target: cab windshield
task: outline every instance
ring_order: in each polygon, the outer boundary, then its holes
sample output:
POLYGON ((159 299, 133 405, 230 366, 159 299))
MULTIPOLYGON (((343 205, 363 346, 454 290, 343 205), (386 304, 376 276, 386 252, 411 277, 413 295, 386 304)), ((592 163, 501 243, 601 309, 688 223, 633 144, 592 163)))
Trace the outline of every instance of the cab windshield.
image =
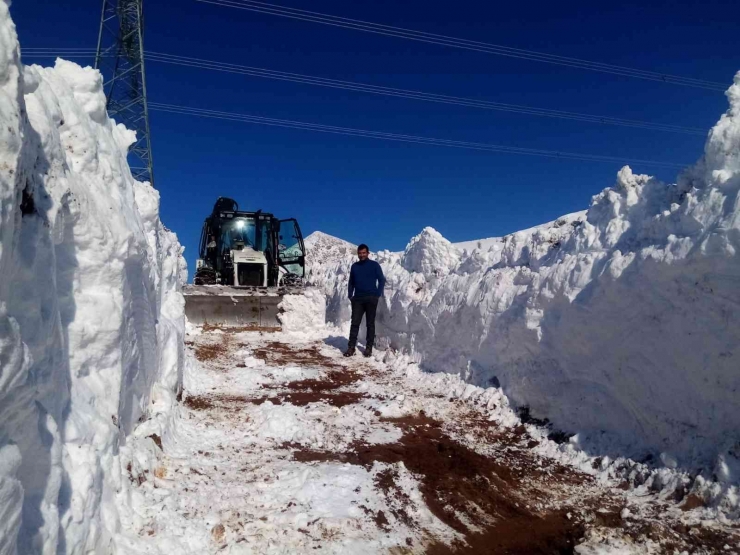
POLYGON ((227 252, 240 246, 257 248, 256 243, 256 228, 254 218, 236 218, 223 225, 222 232, 222 249, 227 252))
POLYGON ((227 252, 231 250, 236 249, 240 246, 253 248, 258 251, 264 252, 273 250, 272 242, 271 225, 268 219, 260 219, 258 224, 254 218, 244 217, 238 217, 224 224, 222 228, 222 252, 227 252))

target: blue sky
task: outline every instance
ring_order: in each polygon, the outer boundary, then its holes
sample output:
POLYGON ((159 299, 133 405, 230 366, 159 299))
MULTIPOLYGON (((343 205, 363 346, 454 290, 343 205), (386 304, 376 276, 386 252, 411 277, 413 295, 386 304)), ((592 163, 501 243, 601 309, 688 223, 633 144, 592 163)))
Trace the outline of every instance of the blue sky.
MULTIPOLYGON (((453 242, 502 235, 588 207, 591 196, 611 185, 621 164, 553 159, 390 142, 153 112, 151 122, 156 185, 161 194, 161 220, 178 234, 193 269, 201 225, 218 195, 234 197, 243 209, 260 209, 299 220, 305 234, 318 230, 376 248, 403 249, 409 238, 429 224, 453 242)), ((173 2, 145 0, 145 46, 149 50, 284 71, 457 96, 709 129, 728 105, 722 92, 683 87, 426 44, 184 0, 173 2)), ((394 1, 283 0, 284 5, 363 20, 543 52, 727 83, 740 68, 740 5, 736 0, 587 2, 577 1, 486 2, 394 1)), ((146 68, 150 100, 223 111, 438 138, 691 164, 700 154, 704 137, 498 112, 296 84, 150 62, 146 68)), ((96 46, 100 9, 100 0, 50 1, 15 2, 11 9, 23 47, 75 48, 96 46)), ((633 170, 674 182, 675 170, 633 163, 633 170)), ((24 58, 25 63, 52 61, 24 58)))

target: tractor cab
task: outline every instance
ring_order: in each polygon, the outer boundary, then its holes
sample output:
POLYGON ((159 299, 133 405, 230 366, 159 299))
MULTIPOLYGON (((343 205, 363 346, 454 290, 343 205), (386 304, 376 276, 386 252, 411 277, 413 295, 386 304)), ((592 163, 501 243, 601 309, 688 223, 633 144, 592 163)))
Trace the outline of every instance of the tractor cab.
POLYGON ((295 219, 279 220, 271 214, 260 211, 254 212, 240 211, 236 202, 222 197, 215 203, 212 214, 205 220, 201 235, 200 250, 194 280, 195 285, 221 285, 239 287, 278 287, 284 285, 301 285, 305 274, 305 248, 299 226, 295 219))

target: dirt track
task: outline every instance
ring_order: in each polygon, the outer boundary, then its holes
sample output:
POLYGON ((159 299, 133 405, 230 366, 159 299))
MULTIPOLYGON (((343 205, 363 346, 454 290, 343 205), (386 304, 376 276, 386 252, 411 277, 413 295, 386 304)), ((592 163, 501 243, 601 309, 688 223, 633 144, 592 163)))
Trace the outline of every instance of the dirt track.
MULTIPOLYGON (((282 480, 290 477, 268 472, 272 464, 291 464, 291 473, 310 468, 322 473, 354 467, 369 478, 370 492, 358 486, 350 503, 363 513, 352 522, 336 526, 308 500, 300 509, 306 523, 289 533, 276 530, 271 545, 286 536, 284 548, 294 551, 344 552, 349 536, 362 538, 364 548, 357 552, 418 553, 500 553, 505 554, 572 553, 580 543, 579 553, 603 543, 631 545, 639 552, 733 553, 739 551, 740 537, 730 526, 719 529, 683 523, 680 516, 695 500, 640 499, 638 508, 629 483, 606 483, 536 452, 539 441, 530 432, 531 426, 502 427, 491 422, 484 408, 412 381, 376 360, 342 359, 337 348, 320 341, 289 344, 281 335, 256 332, 225 333, 213 329, 194 338, 189 347, 202 365, 200 371, 212 374, 208 388, 198 384, 185 392, 184 404, 194 421, 219 430, 221 450, 194 451, 193 460, 206 460, 201 471, 195 464, 180 495, 214 495, 205 476, 228 466, 243 468, 241 480, 259 480, 263 472, 282 480), (299 411, 307 429, 320 424, 324 438, 342 437, 342 440, 275 440, 255 452, 228 437, 248 422, 255 423, 260 409, 299 411), (285 368, 313 375, 291 380, 274 379, 285 368), (246 391, 236 392, 241 379, 262 382, 246 391), (403 406, 403 414, 385 415, 388 404, 403 406), (392 433, 394 440, 377 441, 376 431, 392 433), (258 455, 260 471, 253 466, 258 455)), ((255 536, 243 533, 248 525, 244 518, 224 519, 213 548, 253 541, 255 536)), ((269 522, 272 513, 246 499, 228 501, 229 510, 269 522)), ((295 510, 301 499, 298 495, 281 513, 295 510)), ((240 480, 223 471, 227 484, 240 480)), ((269 486, 261 485, 262 493, 270 497, 269 486)))

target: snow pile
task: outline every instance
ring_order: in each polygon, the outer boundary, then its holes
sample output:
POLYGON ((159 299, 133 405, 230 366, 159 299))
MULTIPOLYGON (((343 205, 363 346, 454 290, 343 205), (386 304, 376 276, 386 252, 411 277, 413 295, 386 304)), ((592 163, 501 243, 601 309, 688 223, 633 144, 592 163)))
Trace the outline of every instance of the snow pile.
POLYGON ((308 286, 303 293, 299 295, 285 295, 279 305, 279 311, 278 318, 282 328, 286 331, 299 331, 314 328, 318 325, 320 327, 324 322, 326 310, 326 301, 325 297, 320 290, 308 286))
POLYGON ((135 134, 107 118, 101 76, 97 71, 58 59, 54 68, 21 65, 18 42, 6 0, 0 3, 0 264, 0 554, 106 552, 119 521, 111 498, 122 486, 119 450, 139 419, 154 410, 165 410, 173 401, 182 379, 183 301, 178 289, 186 268, 176 236, 164 228, 158 218, 158 194, 148 185, 133 181, 125 156, 135 134))
MULTIPOLYGON (((379 309, 378 331, 386 345, 411 355, 427 371, 456 373, 469 382, 482 386, 500 385, 515 405, 529 407, 531 416, 550 419, 556 428, 574 433, 573 445, 593 453, 619 453, 637 457, 662 453, 661 459, 681 467, 702 466, 722 482, 737 482, 740 453, 740 375, 737 370, 740 340, 740 199, 740 73, 727 94, 731 108, 710 132, 701 161, 681 174, 674 186, 623 167, 614 186, 593 197, 590 209, 505 237, 452 245, 429 227, 412 240, 404 253, 376 252, 388 279, 386 296, 379 309)), ((346 282, 352 256, 311 269, 311 280, 327 294, 327 320, 338 325, 347 325, 346 282)))
POLYGON ((315 268, 319 265, 328 263, 335 262, 355 253, 357 247, 353 244, 318 231, 305 238, 304 245, 307 251, 307 260, 310 267, 315 268))
POLYGON ((349 266, 346 262, 356 253, 356 246, 343 240, 333 237, 321 232, 315 232, 305 238, 304 243, 306 250, 306 278, 309 283, 318 286, 326 295, 326 313, 337 315, 333 320, 337 322, 348 320, 350 316, 350 308, 343 301, 344 297, 341 292, 346 291, 348 275, 343 279, 335 279, 337 272, 349 272, 349 266))
POLYGON ((403 268, 411 273, 419 273, 426 276, 441 276, 446 275, 458 265, 460 256, 457 249, 437 231, 430 227, 426 227, 419 235, 413 238, 406 248, 401 261, 403 268))

